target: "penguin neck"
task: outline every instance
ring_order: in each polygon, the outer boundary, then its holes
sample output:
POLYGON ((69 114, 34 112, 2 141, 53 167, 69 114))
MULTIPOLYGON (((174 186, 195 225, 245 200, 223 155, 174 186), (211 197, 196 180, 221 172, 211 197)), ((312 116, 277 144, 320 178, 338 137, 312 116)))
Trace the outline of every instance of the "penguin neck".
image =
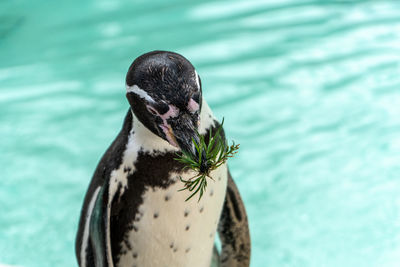
POLYGON ((131 109, 132 117, 132 129, 130 133, 129 139, 134 140, 134 143, 140 146, 138 150, 142 150, 144 152, 151 152, 149 153, 158 152, 175 152, 179 150, 170 144, 166 141, 157 135, 152 132, 146 127, 142 123, 135 115, 131 109))
MULTIPOLYGON (((163 153, 170 152, 176 152, 180 150, 175 147, 168 143, 168 142, 152 132, 140 122, 131 109, 132 117, 132 129, 130 133, 129 139, 135 140, 135 143, 140 144, 140 149, 144 152, 159 152, 163 153)), ((203 98, 202 102, 202 106, 200 114, 200 124, 198 130, 200 134, 205 134, 210 127, 214 126, 215 120, 211 110, 205 100, 203 98)))

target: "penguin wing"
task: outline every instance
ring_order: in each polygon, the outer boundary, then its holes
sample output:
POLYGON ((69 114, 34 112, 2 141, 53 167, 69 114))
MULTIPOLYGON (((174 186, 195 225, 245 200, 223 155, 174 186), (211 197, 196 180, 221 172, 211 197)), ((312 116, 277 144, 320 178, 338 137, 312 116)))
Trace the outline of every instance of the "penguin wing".
POLYGON ((109 180, 107 179, 105 183, 101 188, 97 196, 92 213, 90 219, 89 233, 90 239, 92 245, 92 249, 93 259, 96 267, 113 267, 114 265, 112 259, 110 238, 109 237, 110 229, 109 231, 110 223, 110 212, 108 208, 108 198, 109 200, 108 191, 108 184, 109 180))
POLYGON ((76 238, 76 254, 79 266, 84 267, 113 267, 112 252, 111 246, 112 241, 110 233, 110 223, 112 202, 114 195, 110 191, 110 178, 112 171, 118 169, 121 164, 123 155, 128 141, 130 132, 132 128, 132 114, 129 109, 125 118, 123 126, 120 132, 101 159, 95 171, 86 194, 80 217, 78 230, 76 238))
POLYGON ((218 230, 222 246, 220 259, 221 267, 248 267, 250 263, 250 255, 251 249, 250 236, 247 217, 244 205, 240 196, 240 194, 233 180, 229 171, 228 172, 228 183, 226 196, 219 223, 218 230))

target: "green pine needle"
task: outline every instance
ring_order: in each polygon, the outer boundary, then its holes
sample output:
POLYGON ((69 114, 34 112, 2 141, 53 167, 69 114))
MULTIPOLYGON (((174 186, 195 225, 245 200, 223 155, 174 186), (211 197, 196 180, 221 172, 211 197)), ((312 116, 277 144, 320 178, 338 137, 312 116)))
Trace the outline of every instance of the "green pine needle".
POLYGON ((234 156, 238 152, 239 144, 235 145, 235 142, 229 147, 227 140, 221 136, 221 131, 224 121, 223 119, 221 124, 213 136, 211 129, 208 143, 205 142, 205 137, 196 132, 201 142, 197 143, 194 138, 192 140, 199 155, 199 160, 195 159, 192 155, 182 151, 176 154, 177 156, 176 160, 184 164, 184 169, 190 169, 196 172, 197 174, 187 180, 183 180, 180 176, 180 180, 184 183, 184 187, 178 191, 189 190, 192 194, 184 201, 187 201, 199 192, 199 202, 205 191, 207 186, 207 177, 214 180, 210 175, 210 172, 216 169, 226 162, 230 158, 234 156), (205 150, 206 156, 206 170, 201 171, 200 167, 202 166, 202 154, 205 150))

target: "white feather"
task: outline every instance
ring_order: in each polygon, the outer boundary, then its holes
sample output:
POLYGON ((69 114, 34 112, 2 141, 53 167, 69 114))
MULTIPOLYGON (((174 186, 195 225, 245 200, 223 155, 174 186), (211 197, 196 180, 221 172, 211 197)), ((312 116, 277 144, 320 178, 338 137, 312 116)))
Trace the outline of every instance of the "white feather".
POLYGON ((199 77, 196 70, 195 69, 195 74, 196 78, 195 76, 197 86, 198 88, 198 90, 200 90, 200 86, 199 77))
POLYGON ((138 86, 136 85, 130 86, 126 85, 126 89, 127 93, 134 93, 140 97, 148 101, 149 102, 153 103, 155 102, 153 98, 145 91, 138 86))

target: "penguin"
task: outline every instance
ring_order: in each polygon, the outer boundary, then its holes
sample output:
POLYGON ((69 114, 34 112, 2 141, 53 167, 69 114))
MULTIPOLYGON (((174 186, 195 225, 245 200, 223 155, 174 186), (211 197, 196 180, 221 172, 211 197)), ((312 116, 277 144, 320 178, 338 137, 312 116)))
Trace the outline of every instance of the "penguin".
POLYGON ((199 158, 193 142, 200 141, 196 132, 208 138, 210 131, 214 133, 220 124, 203 98, 200 78, 192 64, 180 54, 166 51, 153 51, 142 55, 133 61, 126 75, 126 96, 130 106, 118 135, 102 157, 95 171, 85 196, 78 227, 75 250, 79 267, 210 267, 212 259, 220 267, 249 267, 251 246, 247 215, 240 195, 226 164, 221 166, 210 173, 214 180, 210 180, 202 198, 198 200, 194 197, 185 202, 190 194, 187 190, 181 191, 183 184, 180 179, 186 180, 196 175, 193 171, 186 168, 176 160, 176 153, 183 151, 199 158), (221 243, 220 253, 215 246, 216 233, 218 233, 221 243))

